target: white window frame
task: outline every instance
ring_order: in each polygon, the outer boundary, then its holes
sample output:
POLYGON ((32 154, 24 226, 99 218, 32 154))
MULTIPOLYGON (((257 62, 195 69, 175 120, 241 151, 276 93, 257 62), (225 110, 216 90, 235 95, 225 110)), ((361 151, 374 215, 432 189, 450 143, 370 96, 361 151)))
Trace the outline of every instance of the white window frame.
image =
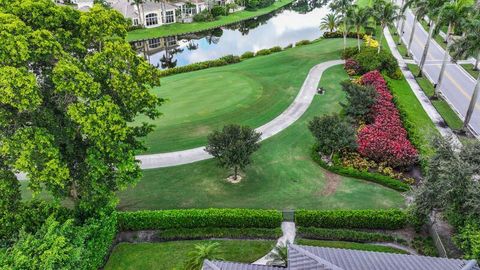
POLYGON ((154 26, 159 24, 158 18, 158 14, 156 13, 150 13, 145 15, 145 25, 148 26, 154 26))

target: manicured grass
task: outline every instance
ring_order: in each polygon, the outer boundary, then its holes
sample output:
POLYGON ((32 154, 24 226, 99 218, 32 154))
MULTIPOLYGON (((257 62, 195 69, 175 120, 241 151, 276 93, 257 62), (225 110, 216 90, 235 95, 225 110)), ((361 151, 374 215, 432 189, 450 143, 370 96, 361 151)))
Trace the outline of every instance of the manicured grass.
MULTIPOLYGON (((446 101, 441 98, 435 100, 431 100, 433 105, 444 120, 450 128, 458 130, 462 128, 463 124, 462 120, 459 117, 453 110, 446 101)), ((417 82, 428 97, 432 97, 434 95, 435 91, 433 84, 424 76, 422 77, 415 77, 417 82)), ((414 75, 418 74, 419 68, 416 64, 408 64, 408 67, 414 75)))
MULTIPOLYGON (((283 112, 293 101, 311 68, 320 62, 340 58, 339 50, 342 46, 342 39, 330 39, 320 41, 308 46, 301 46, 267 56, 261 56, 236 64, 166 77, 162 79, 162 86, 153 91, 160 96, 170 100, 160 108, 164 115, 153 121, 140 117, 138 121, 147 121, 156 125, 156 129, 146 138, 146 143, 149 148, 147 153, 156 153, 187 149, 201 146, 206 144, 208 134, 226 124, 233 123, 258 127, 270 121, 283 112)), ((354 44, 355 40, 349 40, 349 44, 354 44)))
POLYGON ((475 70, 473 69, 474 65, 472 64, 459 64, 475 79, 477 79, 479 75, 479 70, 475 70))
POLYGON ((367 251, 382 252, 388 253, 409 254, 406 251, 390 247, 378 245, 361 243, 338 241, 311 240, 313 239, 297 239, 296 242, 297 244, 310 246, 325 247, 333 248, 348 249, 367 251))
POLYGON ((293 0, 278 0, 270 6, 253 11, 246 10, 230 14, 227 16, 220 16, 217 20, 209 22, 176 23, 167 25, 160 26, 155 28, 148 28, 135 30, 128 33, 127 38, 128 41, 141 40, 150 38, 171 36, 206 30, 230 24, 257 17, 272 12, 293 2, 293 0))
POLYGON ((223 260, 239 262, 250 263, 262 257, 270 251, 274 245, 274 241, 248 240, 215 240, 213 241, 184 241, 157 243, 140 243, 136 244, 128 243, 121 243, 115 247, 104 269, 109 270, 121 269, 122 270, 135 270, 140 269, 144 270, 153 269, 162 269, 166 270, 179 269, 183 269, 184 263, 188 257, 188 253, 194 250, 196 244, 204 244, 214 242, 220 243, 219 251, 223 260))
MULTIPOLYGON (((310 154, 314 140, 307 127, 307 122, 316 116, 342 111, 339 102, 345 101, 344 93, 338 83, 348 78, 342 66, 339 65, 326 71, 323 75, 321 85, 327 90, 324 95, 316 96, 308 110, 296 123, 275 136, 263 142, 260 150, 253 155, 253 164, 246 169, 242 181, 237 184, 228 183, 225 179, 229 174, 228 170, 217 167, 214 159, 181 166, 144 171, 143 179, 134 187, 120 193, 120 208, 129 210, 146 209, 233 207, 276 209, 296 208, 317 209, 352 208, 358 209, 375 208, 396 208, 404 206, 404 199, 400 193, 385 187, 365 181, 335 175, 325 171, 311 159, 310 154)), ((301 47, 284 54, 294 53, 297 60, 305 65, 312 62, 319 63, 322 57, 318 53, 322 47, 334 42, 341 49, 341 40, 333 41, 326 40, 312 45, 301 47)), ((303 72, 302 81, 306 76, 300 65, 296 68, 291 68, 290 73, 303 72)), ((277 54, 268 57, 277 58, 283 55, 277 54)), ((293 76, 284 71, 281 76, 293 76)))
POLYGON ((409 55, 407 58, 407 48, 400 39, 400 36, 399 36, 395 27, 389 27, 389 30, 392 35, 394 41, 397 46, 397 48, 402 57, 406 59, 411 59, 411 57, 409 55), (400 44, 400 45, 397 44, 401 43, 400 44))

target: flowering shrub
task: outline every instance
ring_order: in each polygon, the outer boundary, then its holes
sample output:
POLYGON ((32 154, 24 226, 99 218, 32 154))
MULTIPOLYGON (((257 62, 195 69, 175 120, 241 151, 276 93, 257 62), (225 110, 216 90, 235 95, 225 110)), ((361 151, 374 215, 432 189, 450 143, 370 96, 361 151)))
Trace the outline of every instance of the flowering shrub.
POLYGON ((378 41, 372 38, 372 36, 368 35, 364 35, 363 38, 365 42, 365 46, 370 47, 377 48, 379 45, 378 41))
POLYGON ((361 68, 357 61, 353 59, 347 59, 345 62, 344 68, 350 76, 358 74, 361 68))
POLYGON ((375 104, 372 106, 373 122, 364 126, 358 133, 358 152, 363 156, 378 162, 385 162, 388 166, 395 167, 404 167, 412 165, 417 161, 418 153, 408 139, 406 130, 403 128, 399 113, 393 102, 393 97, 390 93, 383 77, 378 71, 372 71, 362 76, 361 80, 363 85, 372 85, 378 93, 375 104))

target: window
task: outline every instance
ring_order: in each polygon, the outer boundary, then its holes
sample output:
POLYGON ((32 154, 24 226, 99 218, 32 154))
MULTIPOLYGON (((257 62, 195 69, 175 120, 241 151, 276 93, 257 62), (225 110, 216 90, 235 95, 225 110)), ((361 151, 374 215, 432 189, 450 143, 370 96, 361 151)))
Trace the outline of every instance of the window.
POLYGON ((146 26, 148 26, 157 25, 158 23, 158 18, 156 13, 151 13, 146 15, 146 26))
POLYGON ((165 14, 166 18, 165 19, 165 23, 173 23, 175 20, 174 15, 175 17, 174 12, 174 11, 169 10, 171 11, 166 11, 165 14))
POLYGON ((135 26, 139 25, 139 21, 138 18, 134 18, 133 21, 133 25, 135 26))
POLYGON ((159 47, 161 44, 161 39, 159 38, 156 38, 148 40, 148 45, 150 49, 151 47, 151 49, 159 47))

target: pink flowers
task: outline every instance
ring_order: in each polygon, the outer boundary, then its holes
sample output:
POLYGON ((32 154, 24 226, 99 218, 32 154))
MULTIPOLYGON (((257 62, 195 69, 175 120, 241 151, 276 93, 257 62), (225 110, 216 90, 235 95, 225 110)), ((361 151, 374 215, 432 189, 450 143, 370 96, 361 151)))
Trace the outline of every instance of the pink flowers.
POLYGON ((361 83, 365 85, 373 85, 378 94, 376 102, 372 108, 373 122, 363 127, 358 134, 358 152, 362 155, 378 162, 386 162, 389 166, 396 167, 405 167, 413 164, 417 161, 418 153, 407 138, 407 132, 403 127, 399 113, 393 102, 393 97, 389 91, 386 82, 380 73, 376 70, 364 74, 361 78, 361 83))

